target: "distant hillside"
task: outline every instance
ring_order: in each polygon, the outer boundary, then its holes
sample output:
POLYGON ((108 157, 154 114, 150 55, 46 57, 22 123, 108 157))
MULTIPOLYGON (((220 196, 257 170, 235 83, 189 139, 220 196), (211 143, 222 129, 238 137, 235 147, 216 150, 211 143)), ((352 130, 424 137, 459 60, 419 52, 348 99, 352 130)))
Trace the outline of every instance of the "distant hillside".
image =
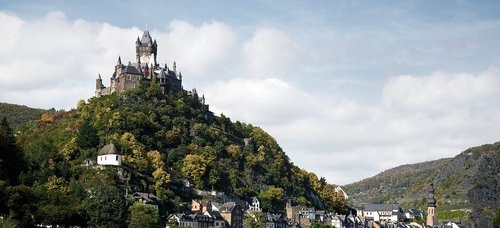
POLYGON ((455 157, 401 166, 387 170, 375 176, 345 186, 345 189, 350 196, 352 201, 356 206, 362 203, 397 203, 406 208, 426 208, 426 196, 429 183, 433 182, 436 189, 436 197, 438 201, 438 210, 447 211, 458 209, 471 209, 473 214, 459 214, 458 216, 470 217, 478 227, 487 227, 493 213, 498 209, 500 194, 500 142, 490 145, 485 145, 468 149, 455 157))
POLYGON ((6 117, 8 122, 10 123, 12 128, 16 129, 21 125, 31 120, 35 120, 40 118, 41 114, 48 111, 47 110, 32 108, 22 105, 3 103, 0 102, 0 118, 6 117))

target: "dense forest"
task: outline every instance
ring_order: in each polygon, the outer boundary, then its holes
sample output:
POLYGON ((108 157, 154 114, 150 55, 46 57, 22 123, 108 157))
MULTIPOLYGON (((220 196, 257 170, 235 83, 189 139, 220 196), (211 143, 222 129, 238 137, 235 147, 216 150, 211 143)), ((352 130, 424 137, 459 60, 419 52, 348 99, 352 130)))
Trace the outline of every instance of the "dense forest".
POLYGON ((12 128, 15 129, 19 128, 22 125, 30 121, 30 120, 34 120, 39 119, 42 114, 48 112, 55 112, 55 109, 47 110, 32 108, 26 106, 13 104, 4 103, 0 102, 0 117, 5 117, 12 128))
POLYGON ((300 204, 337 212, 345 211, 343 195, 334 191, 334 186, 312 173, 295 166, 273 138, 259 127, 231 120, 223 115, 216 117, 195 93, 180 92, 163 95, 158 85, 141 82, 138 87, 122 93, 79 101, 76 109, 68 111, 46 112, 37 119, 18 126, 15 134, 7 121, 3 120, 0 131, 1 148, 0 155, 0 213, 6 219, 2 223, 26 227, 35 224, 53 224, 104 227, 123 226, 133 222, 135 215, 144 215, 146 209, 130 205, 128 195, 137 191, 152 193, 159 197, 159 217, 163 222, 168 214, 185 210, 191 199, 198 196, 184 190, 183 184, 188 181, 197 189, 218 191, 246 200, 254 196, 259 198, 264 211, 283 213, 286 200, 292 200, 300 204), (96 160, 99 149, 110 142, 114 143, 123 156, 122 166, 101 168, 95 165, 88 165, 96 160))
POLYGON ((427 208, 426 200, 429 183, 433 183, 436 189, 435 195, 437 200, 437 211, 438 219, 447 220, 452 219, 463 222, 470 226, 481 227, 491 227, 491 222, 495 213, 500 217, 500 142, 467 149, 455 157, 401 166, 387 170, 375 176, 348 185, 344 188, 350 196, 351 203, 355 204, 366 203, 397 203, 406 208, 420 208, 424 210, 427 208))

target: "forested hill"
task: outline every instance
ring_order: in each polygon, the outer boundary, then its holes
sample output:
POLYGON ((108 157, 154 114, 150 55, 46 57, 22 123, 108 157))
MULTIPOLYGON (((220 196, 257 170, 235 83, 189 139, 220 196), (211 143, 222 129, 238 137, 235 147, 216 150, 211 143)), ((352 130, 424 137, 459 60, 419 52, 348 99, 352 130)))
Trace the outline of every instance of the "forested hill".
POLYGON ((453 158, 447 158, 433 161, 401 166, 387 170, 373 177, 345 186, 345 189, 354 203, 397 203, 406 208, 426 208, 426 197, 429 184, 433 183, 436 190, 436 195, 438 211, 438 218, 443 219, 457 217, 464 219, 470 219, 479 227, 487 227, 493 213, 499 209, 500 201, 500 142, 490 145, 485 145, 468 149, 453 158), (473 214, 463 213, 445 213, 457 209, 471 209, 473 214))
POLYGON ((10 147, 15 146, 18 157, 15 170, 5 170, 6 174, 0 173, 0 213, 22 224, 49 224, 91 226, 127 225, 130 214, 124 201, 126 193, 130 194, 137 191, 152 193, 159 197, 161 219, 165 219, 168 214, 186 209, 195 195, 184 190, 183 183, 187 180, 197 189, 214 190, 246 200, 254 196, 258 197, 265 211, 283 213, 286 201, 290 199, 300 204, 339 212, 344 210, 343 195, 335 193, 334 186, 312 173, 295 166, 274 139, 259 127, 231 120, 224 115, 216 116, 201 102, 196 93, 188 95, 185 91, 163 95, 157 84, 140 83, 138 88, 131 89, 119 95, 115 94, 78 102, 78 109, 45 114, 32 125, 23 125, 15 138, 16 144, 11 146, 13 137, 7 130, 2 130, 0 136, 11 140, 0 141, 10 147), (110 142, 114 143, 123 156, 122 166, 102 169, 86 165, 96 160, 99 149, 110 142))
POLYGON ((43 112, 47 112, 47 110, 32 108, 26 106, 13 104, 4 103, 0 102, 0 116, 1 118, 5 117, 9 123, 10 123, 11 127, 15 129, 29 121, 39 119, 43 112))

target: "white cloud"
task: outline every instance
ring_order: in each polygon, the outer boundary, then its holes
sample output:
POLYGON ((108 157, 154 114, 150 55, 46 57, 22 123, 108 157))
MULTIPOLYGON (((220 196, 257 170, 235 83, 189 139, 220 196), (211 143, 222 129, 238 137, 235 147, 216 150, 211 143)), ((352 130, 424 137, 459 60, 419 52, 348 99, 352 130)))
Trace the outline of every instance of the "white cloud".
POLYGON ((448 75, 442 72, 438 72, 426 77, 418 77, 410 75, 405 75, 392 78, 385 86, 383 92, 383 98, 384 104, 390 107, 397 107, 414 109, 431 108, 449 108, 449 106, 474 105, 479 105, 478 102, 486 101, 490 98, 500 96, 500 90, 497 89, 500 84, 500 72, 497 68, 492 68, 479 75, 473 75, 464 73, 452 75, 448 75))
MULTIPOLYGON (((79 19, 72 21, 68 20, 63 12, 56 11, 48 13, 45 17, 33 20, 25 20, 15 15, 0 11, 0 33, 2 37, 0 44, 0 99, 5 102, 17 103, 37 107, 48 108, 52 107, 69 109, 75 106, 77 100, 91 97, 94 92, 97 73, 101 74, 106 84, 114 69, 118 56, 122 57, 122 62, 135 61, 135 38, 143 32, 137 28, 121 28, 105 23, 95 23, 79 19), (80 91, 76 93, 71 91, 80 91)), ((170 25, 170 31, 152 31, 153 37, 158 39, 159 47, 159 59, 161 63, 165 55, 178 60, 178 70, 188 73, 192 81, 199 79, 202 72, 215 71, 227 57, 236 43, 236 37, 229 27, 219 22, 213 21, 197 27, 182 21, 173 21, 170 25)))
POLYGON ((248 79, 234 78, 227 82, 219 82, 209 85, 204 90, 207 99, 212 104, 212 110, 216 113, 223 113, 234 120, 247 121, 256 124, 273 125, 290 124, 300 118, 314 115, 315 107, 318 107, 317 101, 311 96, 298 89, 293 87, 283 80, 272 78, 263 79, 253 78, 248 79))
POLYGON ((169 25, 169 31, 166 33, 158 33, 159 53, 158 62, 163 63, 167 60, 171 68, 172 61, 177 61, 178 68, 186 75, 197 80, 204 79, 208 74, 221 71, 226 62, 230 61, 229 57, 237 43, 237 37, 234 31, 229 27, 221 22, 213 21, 207 23, 203 23, 199 28, 184 21, 174 20, 169 25))
POLYGON ((253 37, 243 45, 242 53, 246 66, 246 76, 266 78, 267 77, 289 78, 296 76, 300 76, 300 69, 302 64, 307 60, 307 56, 300 46, 291 39, 289 35, 281 31, 273 29, 261 29, 256 31, 253 37))
POLYGON ((400 76, 387 81, 380 105, 365 106, 351 100, 337 99, 324 94, 314 95, 295 87, 280 79, 234 79, 227 82, 220 82, 205 88, 207 99, 216 113, 223 112, 234 120, 241 120, 259 125, 272 134, 295 163, 302 167, 326 177, 329 182, 345 184, 399 165, 453 156, 466 148, 496 141, 499 135, 492 126, 500 125, 500 108, 496 101, 497 93, 493 88, 500 86, 500 75, 498 69, 492 68, 478 75, 466 74, 453 74, 437 73, 426 77, 400 76))

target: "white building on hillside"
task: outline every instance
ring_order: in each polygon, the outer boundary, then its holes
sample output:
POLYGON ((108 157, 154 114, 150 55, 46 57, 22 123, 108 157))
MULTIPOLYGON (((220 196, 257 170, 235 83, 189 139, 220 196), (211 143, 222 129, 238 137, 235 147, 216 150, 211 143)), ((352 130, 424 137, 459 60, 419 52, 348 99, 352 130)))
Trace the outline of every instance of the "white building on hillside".
POLYGON ((400 213, 400 209, 398 205, 396 204, 369 204, 364 206, 363 212, 363 216, 364 216, 366 220, 370 220, 378 222, 386 223, 387 222, 397 222, 399 221, 400 213))
POLYGON ((121 155, 118 151, 113 143, 110 143, 102 148, 98 153, 97 162, 98 165, 107 165, 120 166, 121 164, 122 159, 121 155))
POLYGON ((258 199, 256 198, 258 197, 253 197, 251 198, 252 202, 249 204, 248 205, 248 210, 251 211, 262 211, 262 209, 260 207, 260 203, 258 199))

